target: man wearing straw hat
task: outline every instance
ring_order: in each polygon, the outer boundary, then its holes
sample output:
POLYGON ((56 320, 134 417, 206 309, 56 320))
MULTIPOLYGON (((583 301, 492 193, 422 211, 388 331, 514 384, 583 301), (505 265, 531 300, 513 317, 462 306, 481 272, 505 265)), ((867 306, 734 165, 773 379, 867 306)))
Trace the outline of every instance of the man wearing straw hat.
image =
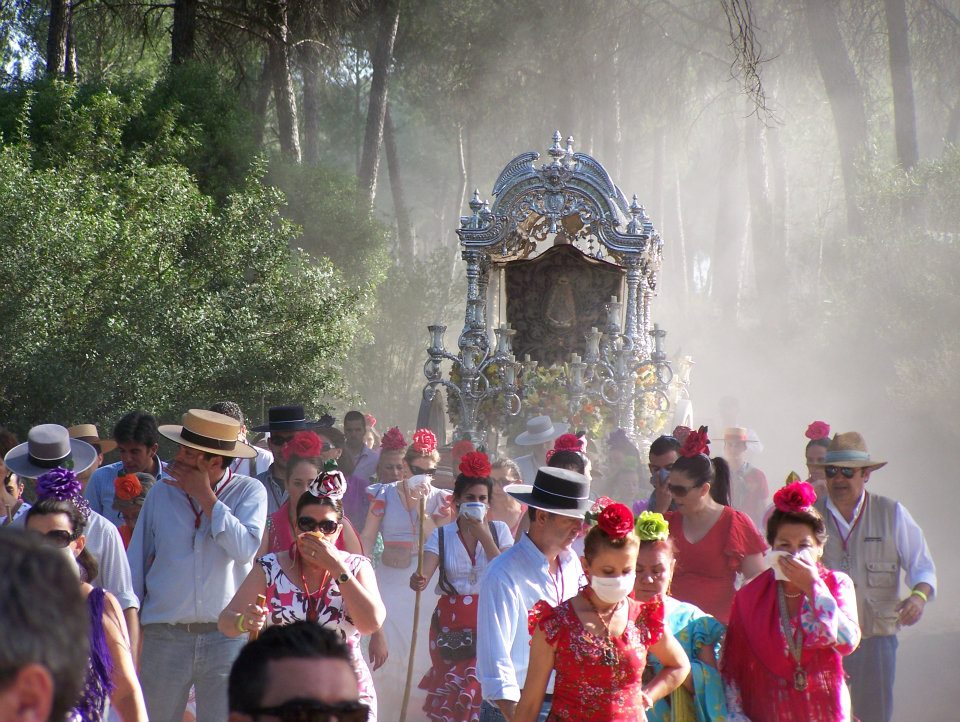
MULTIPOLYGON (((541 467, 537 472, 534 483, 508 485, 503 491, 529 506, 530 529, 511 548, 503 552, 489 564, 482 580, 478 609, 477 670, 484 698, 480 718, 481 722, 511 721, 520 697, 529 663, 530 637, 527 628, 527 613, 537 601, 545 598, 553 607, 578 593, 583 576, 580 561, 570 547, 582 529, 585 514, 590 508, 590 481, 581 474, 561 468, 541 467)), ((552 679, 543 705, 546 711, 552 702, 552 679)))
POLYGON ((231 640, 217 630, 217 618, 250 570, 266 523, 266 490, 258 480, 231 472, 232 459, 254 457, 254 449, 238 439, 241 424, 228 416, 195 408, 183 414, 182 425, 159 426, 159 433, 178 444, 176 456, 156 485, 148 493, 128 550, 135 587, 141 599, 142 647, 140 676, 151 722, 180 722, 192 684, 196 690, 197 720, 223 722, 227 719, 227 681, 230 668, 245 640, 242 636, 231 640))
POLYGON ((934 595, 937 582, 934 564, 921 529, 900 502, 865 491, 865 487, 872 473, 888 463, 871 458, 863 438, 857 431, 834 435, 821 464, 826 474, 827 496, 819 498, 815 505, 825 520, 829 537, 824 547, 823 565, 846 573, 854 580, 862 639, 859 648, 842 661, 850 682, 853 715, 863 722, 889 722, 893 712, 893 693, 898 630, 901 625, 913 625, 920 620, 926 604, 934 595), (899 598, 901 570, 905 571, 910 592, 904 599, 899 598))

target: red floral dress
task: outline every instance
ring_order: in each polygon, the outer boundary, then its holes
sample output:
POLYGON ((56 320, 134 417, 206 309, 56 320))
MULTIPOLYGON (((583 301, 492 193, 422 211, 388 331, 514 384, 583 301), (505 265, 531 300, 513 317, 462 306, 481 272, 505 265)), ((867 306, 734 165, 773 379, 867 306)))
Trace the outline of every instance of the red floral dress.
POLYGON ((664 630, 664 613, 662 601, 656 597, 645 604, 628 598, 628 624, 623 634, 611 640, 616 650, 616 663, 604 663, 607 640, 586 630, 575 612, 572 599, 552 609, 546 601, 539 601, 529 613, 529 628, 532 635, 538 628, 543 631, 549 644, 555 649, 555 681, 552 707, 547 722, 635 722, 646 719, 641 699, 642 674, 646 663, 647 649, 662 637, 664 630))

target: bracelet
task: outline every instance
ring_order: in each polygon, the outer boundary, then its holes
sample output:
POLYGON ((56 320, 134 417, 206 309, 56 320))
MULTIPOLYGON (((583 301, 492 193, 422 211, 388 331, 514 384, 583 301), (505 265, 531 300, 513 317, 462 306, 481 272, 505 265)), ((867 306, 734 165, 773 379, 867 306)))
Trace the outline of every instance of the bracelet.
POLYGON ((248 630, 245 627, 245 615, 241 612, 238 616, 236 620, 236 628, 240 634, 247 633, 248 630))
POLYGON ((928 598, 927 594, 922 591, 918 589, 911 589, 911 595, 916 596, 922 599, 925 603, 928 602, 928 598))

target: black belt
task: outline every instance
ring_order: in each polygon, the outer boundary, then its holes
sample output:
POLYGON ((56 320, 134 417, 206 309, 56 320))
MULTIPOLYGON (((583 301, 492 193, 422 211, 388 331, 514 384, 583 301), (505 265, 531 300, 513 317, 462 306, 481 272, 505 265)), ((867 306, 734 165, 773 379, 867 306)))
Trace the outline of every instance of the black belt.
POLYGON ((218 631, 218 624, 215 622, 210 622, 206 623, 197 623, 171 624, 167 626, 192 634, 203 634, 218 631))

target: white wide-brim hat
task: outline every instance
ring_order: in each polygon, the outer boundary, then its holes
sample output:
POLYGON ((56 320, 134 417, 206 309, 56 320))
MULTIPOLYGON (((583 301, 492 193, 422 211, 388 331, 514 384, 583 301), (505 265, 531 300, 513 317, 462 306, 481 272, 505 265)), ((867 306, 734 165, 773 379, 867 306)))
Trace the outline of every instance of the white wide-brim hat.
POLYGON ((526 430, 518 435, 515 440, 515 443, 520 446, 528 446, 535 445, 551 441, 568 431, 570 425, 565 423, 554 424, 549 416, 543 415, 528 419, 526 426, 526 430))

